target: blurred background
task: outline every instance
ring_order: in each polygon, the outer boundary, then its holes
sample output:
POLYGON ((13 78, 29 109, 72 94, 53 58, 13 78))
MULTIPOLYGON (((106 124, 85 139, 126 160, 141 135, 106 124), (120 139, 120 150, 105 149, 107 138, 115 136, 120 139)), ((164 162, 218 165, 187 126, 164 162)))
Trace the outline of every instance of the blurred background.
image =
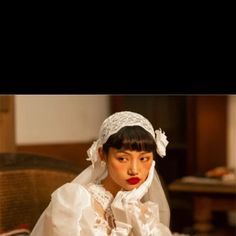
MULTIPOLYGON (((194 205, 194 194, 190 192, 169 191, 168 186, 176 180, 186 176, 205 177, 206 172, 217 167, 223 167, 230 170, 235 171, 236 167, 236 95, 230 95, 111 95, 0 95, 0 152, 14 152, 43 154, 48 155, 56 159, 64 160, 74 165, 84 168, 90 164, 86 160, 86 151, 97 136, 100 126, 104 119, 112 113, 123 110, 138 112, 148 118, 155 128, 164 130, 168 138, 167 155, 164 159, 158 158, 157 167, 166 189, 171 209, 171 230, 179 232, 194 233, 193 227, 195 223, 194 212, 196 213, 196 205, 194 205)), ((214 227, 213 235, 235 235, 236 220, 235 215, 235 207, 229 209, 212 210, 211 222, 214 227)), ((235 201, 235 188, 230 192, 235 201)))

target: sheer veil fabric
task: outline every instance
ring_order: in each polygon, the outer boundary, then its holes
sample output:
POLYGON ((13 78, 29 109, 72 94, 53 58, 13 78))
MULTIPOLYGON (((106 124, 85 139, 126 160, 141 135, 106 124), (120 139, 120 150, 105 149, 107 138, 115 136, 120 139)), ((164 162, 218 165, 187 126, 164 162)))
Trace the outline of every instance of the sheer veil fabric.
MULTIPOLYGON (((157 144, 157 152, 161 157, 165 157, 165 150, 168 143, 166 138, 165 133, 160 130, 154 131, 153 127, 149 121, 144 117, 140 114, 128 111, 124 111, 115 113, 106 119, 103 123, 100 129, 98 138, 87 151, 89 158, 87 159, 93 163, 79 175, 72 181, 84 185, 89 183, 99 181, 106 177, 107 173, 106 167, 101 164, 100 158, 98 154, 98 148, 102 146, 108 139, 111 135, 117 132, 122 128, 126 126, 133 126, 137 125, 142 127, 150 133, 153 137, 157 144)), ((160 180, 157 172, 154 167, 154 174, 152 182, 146 193, 145 192, 142 198, 145 201, 151 201, 158 204, 160 213, 160 222, 169 227, 170 219, 170 211, 168 203, 160 180)))

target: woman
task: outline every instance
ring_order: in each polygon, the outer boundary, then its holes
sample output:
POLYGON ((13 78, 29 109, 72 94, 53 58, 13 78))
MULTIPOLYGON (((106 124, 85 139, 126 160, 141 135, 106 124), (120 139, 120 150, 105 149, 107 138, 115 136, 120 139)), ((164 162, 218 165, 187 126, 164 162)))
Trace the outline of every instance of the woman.
POLYGON ((33 230, 30 236, 81 236, 94 235, 104 236, 111 235, 115 236, 140 235, 167 236, 171 235, 169 228, 169 207, 155 168, 155 157, 158 153, 161 157, 165 157, 165 150, 168 142, 164 133, 160 130, 154 130, 150 122, 140 114, 128 111, 124 111, 113 114, 104 121, 99 132, 99 137, 88 150, 88 159, 93 163, 70 183, 65 184, 56 190, 52 195, 51 202, 41 216, 33 230))

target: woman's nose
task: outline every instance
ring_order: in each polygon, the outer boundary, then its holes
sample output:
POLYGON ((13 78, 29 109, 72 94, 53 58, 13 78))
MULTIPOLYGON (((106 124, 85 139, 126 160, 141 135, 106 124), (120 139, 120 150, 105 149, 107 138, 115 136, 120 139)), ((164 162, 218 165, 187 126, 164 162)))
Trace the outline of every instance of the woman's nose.
POLYGON ((132 161, 134 162, 131 162, 131 164, 129 168, 128 173, 130 175, 137 175, 139 171, 138 163, 136 161, 132 161))

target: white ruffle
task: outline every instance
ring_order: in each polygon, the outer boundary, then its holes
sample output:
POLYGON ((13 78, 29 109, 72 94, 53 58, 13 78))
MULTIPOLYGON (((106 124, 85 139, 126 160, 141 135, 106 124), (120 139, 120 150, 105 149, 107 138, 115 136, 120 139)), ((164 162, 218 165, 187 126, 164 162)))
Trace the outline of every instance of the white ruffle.
POLYGON ((114 198, 112 194, 108 191, 101 185, 99 184, 94 184, 92 183, 88 185, 88 190, 92 195, 95 200, 101 205, 104 211, 109 207, 111 203, 114 198))
POLYGON ((166 133, 161 131, 163 130, 160 129, 155 131, 156 136, 155 138, 157 146, 157 150, 156 148, 158 154, 162 157, 164 157, 166 154, 166 146, 167 146, 169 142, 168 143, 167 136, 164 134, 166 133))

